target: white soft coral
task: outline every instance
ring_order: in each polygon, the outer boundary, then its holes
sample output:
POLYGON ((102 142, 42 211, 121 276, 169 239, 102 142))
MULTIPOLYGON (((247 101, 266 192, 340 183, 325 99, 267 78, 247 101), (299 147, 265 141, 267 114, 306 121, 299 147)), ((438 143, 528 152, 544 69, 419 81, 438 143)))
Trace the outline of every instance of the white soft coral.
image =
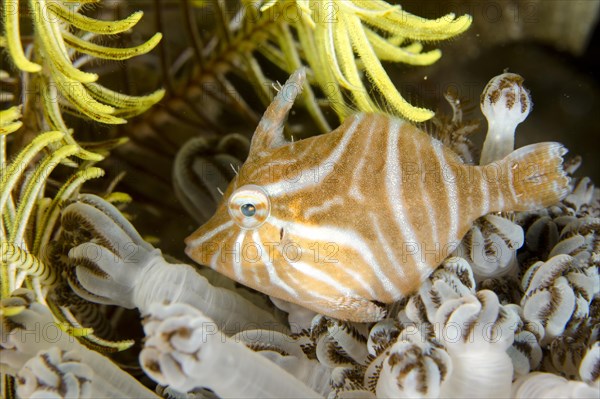
POLYGON ((216 321, 220 328, 230 333, 256 327, 271 328, 281 324, 275 317, 232 291, 213 286, 190 265, 168 263, 160 252, 142 239, 132 225, 110 204, 98 197, 91 195, 81 195, 78 201, 66 207, 63 212, 63 228, 68 231, 83 225, 91 232, 93 237, 90 241, 79 245, 72 249, 69 254, 75 268, 74 276, 70 276, 69 282, 74 291, 84 298, 94 302, 113 304, 128 308, 138 308, 142 314, 146 314, 151 303, 186 303, 199 309, 216 321))
POLYGON ((481 109, 488 122, 488 129, 480 160, 480 165, 485 165, 503 158, 514 150, 514 142, 516 126, 525 120, 532 108, 532 101, 528 92, 523 85, 524 80, 521 76, 511 73, 504 73, 493 78, 489 81, 481 95, 481 109))
POLYGON ((199 387, 208 387, 221 397, 300 398, 317 398, 322 397, 302 382, 271 361, 224 334, 211 319, 192 306, 183 303, 171 304, 154 303, 150 308, 144 326, 146 341, 140 356, 140 362, 145 372, 158 382, 183 392, 199 387))

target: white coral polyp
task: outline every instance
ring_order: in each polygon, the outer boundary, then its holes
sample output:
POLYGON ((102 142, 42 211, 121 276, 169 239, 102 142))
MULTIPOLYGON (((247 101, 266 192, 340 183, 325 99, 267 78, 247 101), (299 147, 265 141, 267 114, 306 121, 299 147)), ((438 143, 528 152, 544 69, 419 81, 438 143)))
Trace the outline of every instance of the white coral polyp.
POLYGON ((310 328, 312 320, 318 314, 313 311, 299 305, 279 299, 271 296, 270 299, 275 306, 288 314, 288 320, 291 332, 294 333, 299 333, 304 329, 308 330, 310 328))
POLYGON ((600 392, 600 342, 597 341, 589 348, 581 362, 579 370, 579 374, 582 380, 595 388, 600 392))
POLYGON ((472 267, 474 275, 479 279, 499 277, 508 273, 516 266, 516 251, 524 244, 524 233, 522 227, 506 218, 490 214, 483 217, 478 220, 463 239, 456 251, 457 254, 467 259, 472 267))
POLYGON ((566 225, 561 232, 561 239, 552 250, 549 257, 561 254, 566 254, 570 255, 581 263, 588 263, 592 264, 600 262, 600 218, 588 217, 582 217, 574 220, 566 225))
POLYGON ((13 292, 13 297, 3 300, 2 304, 10 303, 27 307, 17 315, 5 317, 0 324, 0 366, 3 370, 19 377, 17 383, 20 388, 20 398, 59 398, 63 397, 74 398, 82 397, 101 398, 157 398, 154 394, 129 374, 102 355, 85 347, 73 337, 58 328, 49 309, 40 303, 30 302, 34 297, 31 291, 20 289, 13 292))
POLYGON ((506 351, 514 340, 514 330, 518 322, 518 317, 511 311, 505 310, 499 303, 497 296, 491 291, 483 290, 474 295, 465 296, 443 303, 436 314, 435 323, 437 327, 436 335, 446 348, 452 360, 453 371, 441 387, 441 397, 459 397, 488 398, 509 397, 513 371, 513 364, 506 351))
POLYGON ((116 208, 101 198, 91 195, 84 195, 80 197, 88 203, 78 202, 68 205, 63 212, 63 219, 73 215, 86 220, 100 231, 102 245, 91 242, 85 243, 71 249, 69 256, 75 265, 77 283, 70 281, 72 288, 81 296, 93 302, 107 303, 129 308, 138 308, 142 314, 147 313, 150 305, 155 302, 181 302, 195 306, 217 322, 220 328, 233 333, 249 328, 264 327, 279 324, 275 317, 234 292, 213 286, 190 265, 168 263, 163 257, 160 250, 156 249, 142 239, 135 229, 116 208), (103 245, 113 246, 108 248, 103 245))
POLYGON ((39 352, 36 356, 29 359, 17 375, 17 394, 23 398, 92 398, 91 382, 94 376, 93 370, 88 366, 82 363, 79 355, 75 352, 64 352, 57 347, 53 347, 48 350, 39 352))
POLYGON ((405 330, 398 338, 397 342, 386 351, 387 355, 380 365, 381 369, 376 388, 377 398, 410 398, 414 397, 427 398, 437 398, 440 393, 440 386, 452 369, 452 362, 445 350, 435 347, 430 343, 415 329, 408 336, 405 330))
POLYGON ((515 375, 525 375, 532 370, 537 368, 541 362, 542 358, 542 351, 535 335, 531 331, 523 330, 515 334, 515 344, 507 349, 507 353, 511 358, 513 365, 515 375), (526 350, 521 350, 521 348, 526 348, 526 350))
POLYGON ((368 351, 366 345, 367 337, 357 330, 355 326, 338 320, 319 315, 314 318, 313 323, 313 329, 320 329, 318 325, 324 326, 322 335, 316 339, 316 351, 317 359, 323 364, 333 368, 339 365, 354 363, 365 365, 367 362, 368 351))
POLYGON ((576 212, 579 212, 581 209, 589 207, 593 202, 594 196, 594 185, 589 177, 583 177, 574 188, 572 193, 567 196, 563 201, 567 205, 571 208, 576 212))
POLYGON ((513 372, 513 368, 511 360, 506 354, 498 351, 469 353, 467 348, 465 352, 461 353, 454 351, 448 351, 452 359, 453 368, 453 372, 442 387, 440 397, 461 398, 506 398, 510 397, 510 389, 513 372))
POLYGON ((599 394, 598 389, 592 387, 581 381, 570 381, 564 378, 551 373, 533 372, 517 379, 514 383, 512 389, 512 397, 516 399, 529 399, 534 398, 545 399, 562 398, 585 399, 597 399, 599 394))
POLYGON ((331 392, 330 380, 332 369, 324 364, 321 363, 315 359, 309 359, 303 351, 301 340, 298 336, 292 336, 271 330, 246 330, 231 336, 230 341, 239 342, 247 346, 253 350, 258 354, 297 378, 313 390, 325 396, 331 392))
POLYGON ((567 255, 561 254, 553 257, 546 262, 537 262, 530 267, 523 276, 522 284, 525 294, 521 301, 524 319, 538 324, 544 328, 540 333, 542 344, 548 344, 555 338, 563 334, 567 325, 572 318, 587 317, 589 310, 589 304, 593 296, 598 290, 598 274, 596 266, 589 268, 567 255))
POLYGON ((251 397, 274 398, 284 397, 305 398, 316 398, 321 397, 297 379, 267 359, 238 342, 234 342, 219 330, 214 322, 197 309, 187 304, 167 304, 157 303, 150 306, 150 314, 144 326, 147 339, 144 347, 140 354, 140 362, 145 372, 163 385, 168 385, 177 390, 183 392, 202 387, 207 387, 222 397, 251 397))
POLYGON ((432 273, 428 279, 424 281, 419 290, 418 295, 410 298, 406 307, 400 314, 401 318, 405 317, 412 322, 419 323, 427 322, 434 323, 435 318, 441 304, 446 303, 447 301, 471 295, 475 292, 475 282, 472 269, 466 260, 460 257, 452 257, 447 259, 432 273))
POLYGON ((523 78, 517 74, 509 73, 504 73, 493 78, 489 81, 481 95, 481 109, 488 122, 488 129, 479 164, 484 165, 501 159, 514 150, 515 128, 526 119, 532 107, 532 101, 528 92, 523 86, 523 78))
POLYGON ((147 338, 144 347, 140 355, 140 361, 146 373, 162 385, 168 385, 183 392, 188 391, 198 386, 196 382, 192 377, 196 363, 200 361, 212 347, 218 345, 224 340, 213 321, 208 318, 198 311, 192 311, 188 305, 179 303, 168 306, 153 305, 150 309, 151 317, 144 323, 144 330, 147 338))
POLYGON ((518 315, 519 321, 517 321, 514 337, 514 344, 507 349, 507 353, 510 357, 513 363, 514 372, 515 376, 527 375, 530 371, 538 368, 542 360, 543 355, 541 347, 538 341, 538 332, 543 330, 543 327, 531 322, 526 323, 522 321, 522 310, 519 305, 513 304, 504 305, 504 309, 518 315))

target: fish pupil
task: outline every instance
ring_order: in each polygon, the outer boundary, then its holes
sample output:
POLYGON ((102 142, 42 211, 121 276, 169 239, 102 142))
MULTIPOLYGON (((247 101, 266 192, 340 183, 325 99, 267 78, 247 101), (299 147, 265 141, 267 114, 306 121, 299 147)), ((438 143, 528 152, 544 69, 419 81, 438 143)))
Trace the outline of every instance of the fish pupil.
POLYGON ((252 204, 248 203, 243 205, 242 205, 240 209, 243 215, 249 217, 253 217, 256 212, 256 207, 252 204))

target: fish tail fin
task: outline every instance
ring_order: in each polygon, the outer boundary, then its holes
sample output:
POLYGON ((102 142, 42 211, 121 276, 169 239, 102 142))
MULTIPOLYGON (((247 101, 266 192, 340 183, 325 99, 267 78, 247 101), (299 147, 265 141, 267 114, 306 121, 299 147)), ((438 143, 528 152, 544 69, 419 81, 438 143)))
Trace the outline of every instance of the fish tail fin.
POLYGON ((562 144, 554 142, 545 142, 530 145, 517 149, 507 156, 500 162, 505 164, 510 172, 508 175, 507 188, 512 194, 514 201, 509 210, 516 211, 532 210, 549 206, 557 203, 566 197, 570 191, 569 180, 563 168, 563 157, 568 151, 562 144))

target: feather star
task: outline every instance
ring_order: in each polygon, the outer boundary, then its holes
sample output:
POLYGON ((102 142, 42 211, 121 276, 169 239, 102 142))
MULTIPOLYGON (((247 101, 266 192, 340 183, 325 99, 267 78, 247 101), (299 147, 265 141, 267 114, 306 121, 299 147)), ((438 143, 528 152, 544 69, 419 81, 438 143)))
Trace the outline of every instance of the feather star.
MULTIPOLYGON (((442 56, 439 49, 423 52, 422 42, 440 41, 459 35, 470 27, 473 18, 468 15, 456 16, 452 13, 433 20, 418 17, 405 11, 398 5, 392 5, 380 0, 300 0, 290 1, 270 0, 261 7, 261 11, 282 14, 294 26, 316 80, 333 104, 345 104, 341 91, 349 90, 358 109, 367 112, 376 112, 380 108, 370 95, 362 80, 363 71, 388 104, 391 112, 413 122, 422 122, 434 116, 431 110, 415 106, 406 101, 397 90, 380 61, 405 63, 412 65, 431 65, 442 56)), ((337 111, 347 116, 347 110, 338 107, 337 111)))

